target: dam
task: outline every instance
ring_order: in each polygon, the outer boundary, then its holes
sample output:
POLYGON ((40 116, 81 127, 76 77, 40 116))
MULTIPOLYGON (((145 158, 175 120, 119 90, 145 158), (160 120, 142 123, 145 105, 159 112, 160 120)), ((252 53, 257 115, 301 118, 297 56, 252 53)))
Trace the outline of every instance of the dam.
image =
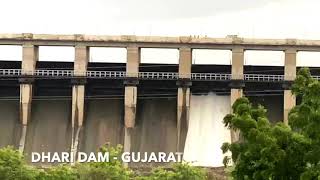
MULTIPOLYGON (((320 51, 320 41, 291 39, 247 39, 234 36, 223 38, 121 36, 65 35, 19 34, 0 34, 0 45, 15 45, 22 46, 22 61, 0 61, 0 147, 11 145, 28 155, 34 152, 95 152, 101 145, 108 144, 112 146, 122 144, 125 152, 184 152, 184 159, 199 166, 221 167, 223 156, 220 150, 221 143, 237 141, 237 134, 224 127, 222 120, 225 115, 231 112, 231 105, 236 99, 245 95, 255 104, 263 104, 268 110, 268 117, 273 123, 281 121, 288 124, 288 112, 297 103, 289 88, 296 75, 296 56, 298 51, 320 51), (162 48, 177 49, 179 53, 179 63, 175 65, 160 65, 155 63, 148 66, 141 66, 141 48, 162 48), (247 50, 283 51, 284 55, 284 66, 244 66, 244 52, 247 50), (208 49, 231 50, 231 65, 201 65, 192 63, 192 54, 194 49, 208 49), (89 62, 90 47, 120 47, 126 49, 127 58, 126 63, 99 63, 89 62), (74 62, 38 62, 39 46, 65 46, 74 47, 75 51, 74 62)), ((312 71, 315 78, 319 78, 317 71, 312 71)))

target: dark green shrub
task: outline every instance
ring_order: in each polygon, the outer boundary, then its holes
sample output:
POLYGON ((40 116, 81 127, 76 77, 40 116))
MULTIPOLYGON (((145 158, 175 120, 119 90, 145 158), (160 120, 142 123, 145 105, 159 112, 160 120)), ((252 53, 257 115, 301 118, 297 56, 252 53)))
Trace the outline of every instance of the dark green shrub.
POLYGON ((18 179, 29 180, 39 179, 39 174, 40 176, 41 172, 42 171, 27 165, 24 159, 23 155, 22 155, 16 150, 12 148, 14 147, 8 147, 0 149, 0 179, 7 180, 14 180, 18 179))
POLYGON ((74 166, 68 164, 53 166, 44 170, 27 165, 23 155, 11 147, 0 149, 0 180, 133 180, 131 179, 138 180, 207 180, 206 173, 203 169, 197 167, 193 167, 186 163, 181 163, 173 164, 172 168, 168 169, 160 168, 155 168, 150 175, 144 176, 136 174, 131 170, 123 166, 120 156, 122 152, 122 146, 118 145, 117 147, 109 147, 105 146, 99 149, 102 152, 109 152, 110 156, 110 162, 79 163, 74 166), (119 157, 115 159, 112 157, 119 157))
POLYGON ((49 168, 46 172, 39 176, 47 180, 77 180, 78 178, 78 174, 74 168, 73 168, 69 165, 58 165, 60 166, 56 166, 49 168))
POLYGON ((201 168, 192 166, 186 163, 177 163, 173 165, 172 169, 165 169, 161 167, 159 168, 154 169, 149 177, 145 178, 147 179, 154 180, 206 180, 207 178, 206 174, 207 174, 205 170, 201 168))
POLYGON ((116 146, 118 147, 112 147, 104 146, 100 148, 100 152, 109 152, 110 160, 110 162, 101 162, 87 163, 77 164, 76 167, 75 167, 81 180, 126 180, 130 179, 133 175, 133 173, 130 169, 126 168, 122 165, 122 162, 120 157, 123 149, 121 145, 116 146), (117 159, 112 158, 117 156, 117 159))

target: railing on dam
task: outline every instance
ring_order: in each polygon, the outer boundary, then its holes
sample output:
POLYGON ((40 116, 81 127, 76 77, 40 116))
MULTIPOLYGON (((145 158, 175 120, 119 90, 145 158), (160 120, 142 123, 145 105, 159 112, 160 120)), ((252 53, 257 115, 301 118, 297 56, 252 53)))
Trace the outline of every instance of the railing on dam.
MULTIPOLYGON (((46 70, 42 69, 33 71, 23 71, 20 69, 0 69, 0 78, 17 77, 15 78, 22 77, 47 78, 70 78, 85 77, 91 79, 125 79, 129 77, 137 77, 142 80, 179 80, 179 73, 173 72, 140 72, 137 74, 131 74, 124 71, 88 71, 84 74, 79 73, 73 70, 46 70)), ((186 77, 190 77, 192 81, 229 81, 233 78, 231 74, 215 73, 191 73, 186 77)), ((244 74, 243 77, 244 81, 259 82, 279 82, 284 81, 284 75, 279 75, 257 74, 244 74)), ((315 79, 320 80, 320 76, 313 76, 315 79)))

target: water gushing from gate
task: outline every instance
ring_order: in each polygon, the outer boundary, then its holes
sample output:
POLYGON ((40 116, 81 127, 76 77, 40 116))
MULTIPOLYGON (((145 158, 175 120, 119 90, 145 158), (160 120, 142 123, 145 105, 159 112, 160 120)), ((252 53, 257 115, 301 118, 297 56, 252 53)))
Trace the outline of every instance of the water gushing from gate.
POLYGON ((184 160, 190 162, 194 165, 199 166, 203 166, 218 167, 223 166, 223 160, 224 156, 222 153, 221 147, 224 142, 231 142, 230 130, 225 127, 224 128, 223 119, 226 114, 230 113, 230 96, 218 96, 212 92, 207 95, 203 95, 199 96, 193 95, 191 97, 190 114, 188 132, 184 152, 184 160))

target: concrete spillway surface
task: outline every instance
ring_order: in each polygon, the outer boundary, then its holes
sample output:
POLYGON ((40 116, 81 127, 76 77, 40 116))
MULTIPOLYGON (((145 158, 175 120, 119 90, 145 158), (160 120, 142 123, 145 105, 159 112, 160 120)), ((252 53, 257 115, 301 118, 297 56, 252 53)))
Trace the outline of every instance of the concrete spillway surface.
POLYGON ((176 121, 177 117, 176 104, 176 99, 138 99, 138 105, 136 122, 136 126, 132 135, 131 148, 133 152, 176 152, 176 121))
POLYGON ((212 93, 208 95, 198 96, 192 95, 191 100, 190 115, 188 132, 184 152, 184 160, 190 162, 194 165, 199 166, 203 166, 218 167, 223 166, 223 160, 224 156, 220 148, 224 142, 231 142, 231 137, 230 130, 224 127, 223 120, 226 114, 230 113, 230 96, 218 96, 212 93))
POLYGON ((0 103, 0 148, 2 148, 9 145, 16 147, 18 146, 20 131, 21 126, 19 122, 19 101, 1 100, 0 103))
POLYGON ((31 122, 29 122, 26 142, 25 151, 29 160, 31 160, 30 157, 31 152, 70 152, 71 138, 71 101, 59 100, 43 100, 39 101, 33 101, 31 122))
POLYGON ((115 146, 118 144, 123 144, 123 133, 124 129, 123 116, 123 100, 119 100, 115 99, 116 100, 89 100, 86 104, 86 109, 85 114, 84 126, 82 130, 80 139, 81 139, 80 147, 80 151, 87 152, 95 152, 104 144, 108 143, 113 146, 115 146))

